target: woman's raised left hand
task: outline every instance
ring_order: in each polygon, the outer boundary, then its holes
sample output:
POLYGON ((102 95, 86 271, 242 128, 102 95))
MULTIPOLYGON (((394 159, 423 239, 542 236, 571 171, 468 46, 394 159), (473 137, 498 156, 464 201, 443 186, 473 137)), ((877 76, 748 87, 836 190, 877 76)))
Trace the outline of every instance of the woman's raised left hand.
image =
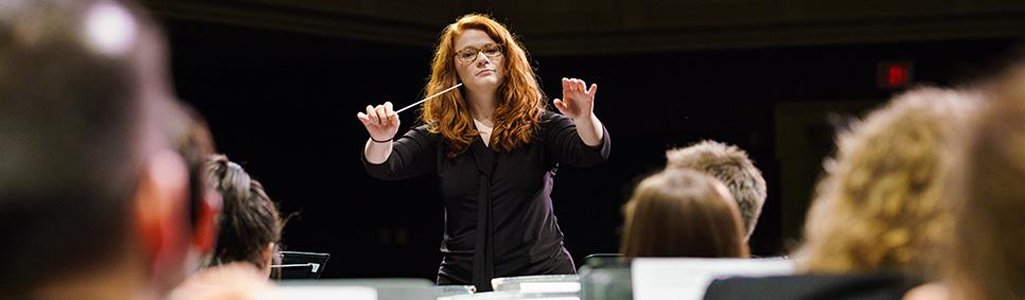
POLYGON ((575 120, 592 116, 595 96, 597 89, 597 85, 592 83, 589 89, 585 89, 586 85, 584 81, 576 78, 562 78, 563 95, 562 99, 556 98, 554 102, 555 107, 565 116, 575 120))

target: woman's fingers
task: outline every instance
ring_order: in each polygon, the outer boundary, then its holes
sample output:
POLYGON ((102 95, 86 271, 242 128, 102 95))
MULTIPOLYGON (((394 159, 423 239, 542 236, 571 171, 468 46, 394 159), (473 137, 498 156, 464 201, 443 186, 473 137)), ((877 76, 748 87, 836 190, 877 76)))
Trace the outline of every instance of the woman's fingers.
POLYGON ((374 124, 380 124, 380 119, 377 114, 376 109, 372 106, 368 105, 366 109, 367 109, 367 114, 370 121, 374 124))
POLYGON ((574 98, 585 96, 591 96, 592 92, 587 89, 586 82, 580 79, 574 78, 563 78, 562 85, 563 83, 564 100, 573 101, 578 99, 574 98))
POLYGON ((576 85, 578 80, 574 78, 569 78, 571 79, 566 79, 564 86, 564 101, 571 102, 576 101, 579 96, 578 90, 576 85))
POLYGON ((386 116, 386 120, 385 124, 389 125, 389 126, 395 121, 396 121, 397 116, 392 107, 393 107, 392 103, 390 102, 385 102, 384 106, 385 116, 386 116))
POLYGON ((357 118, 366 126, 372 123, 368 115, 362 112, 358 112, 360 113, 357 113, 357 118))
POLYGON ((398 115, 393 109, 393 104, 390 102, 385 102, 384 104, 375 106, 369 105, 366 108, 366 112, 357 113, 357 118, 366 126, 375 125, 388 127, 393 126, 397 126, 399 121, 398 119, 398 115))
POLYGON ((563 99, 565 99, 569 98, 572 93, 573 95, 573 80, 567 78, 563 78, 563 99))
POLYGON ((557 98, 553 101, 553 103, 557 109, 564 113, 568 110, 568 108, 565 102, 557 98))
POLYGON ((379 105, 375 107, 375 113, 376 113, 379 120, 378 124, 383 125, 385 125, 387 121, 387 114, 386 109, 384 105, 379 105))
POLYGON ((588 96, 592 99, 594 99, 597 91, 597 84, 593 83, 592 84, 587 92, 588 96))

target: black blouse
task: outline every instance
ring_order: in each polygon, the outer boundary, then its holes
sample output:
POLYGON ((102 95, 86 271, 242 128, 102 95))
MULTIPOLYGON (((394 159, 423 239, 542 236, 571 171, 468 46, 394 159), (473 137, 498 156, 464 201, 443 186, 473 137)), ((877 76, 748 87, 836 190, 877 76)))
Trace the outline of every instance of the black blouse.
POLYGON ((577 133, 575 123, 567 117, 551 112, 544 112, 540 130, 531 142, 510 153, 499 153, 486 146, 478 135, 467 151, 454 158, 447 158, 448 149, 442 136, 428 132, 426 125, 415 127, 393 143, 392 153, 384 163, 377 165, 363 161, 367 171, 371 176, 386 180, 395 180, 435 173, 439 178, 440 191, 445 209, 445 233, 441 248, 443 258, 439 272, 439 284, 475 284, 479 292, 491 290, 490 280, 497 277, 548 274, 571 274, 576 272, 571 257, 563 245, 563 235, 554 216, 550 195, 557 168, 561 164, 583 167, 596 165, 606 160, 610 152, 610 137, 605 127, 600 147, 593 148, 584 144, 577 133))

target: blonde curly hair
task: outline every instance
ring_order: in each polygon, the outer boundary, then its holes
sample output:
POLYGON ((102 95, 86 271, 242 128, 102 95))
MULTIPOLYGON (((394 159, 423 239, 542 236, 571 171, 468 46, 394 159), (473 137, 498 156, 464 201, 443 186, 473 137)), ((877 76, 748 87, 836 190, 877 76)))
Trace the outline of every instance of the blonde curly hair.
POLYGON ((928 276, 937 270, 937 254, 944 243, 943 235, 951 226, 950 216, 940 200, 951 156, 948 152, 959 128, 974 105, 976 96, 970 92, 932 88, 920 88, 902 94, 838 135, 836 157, 824 161, 825 175, 819 183, 804 227, 805 241, 796 253, 799 270, 813 273, 896 272, 919 276, 928 276))

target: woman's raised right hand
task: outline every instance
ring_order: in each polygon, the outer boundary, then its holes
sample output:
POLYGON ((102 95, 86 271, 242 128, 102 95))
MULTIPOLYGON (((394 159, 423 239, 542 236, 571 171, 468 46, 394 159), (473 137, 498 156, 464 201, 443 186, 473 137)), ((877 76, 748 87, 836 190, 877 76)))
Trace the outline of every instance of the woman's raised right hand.
POLYGON ((357 114, 357 118, 363 123, 372 139, 380 141, 391 140, 397 133, 400 122, 398 116, 393 109, 391 102, 386 102, 375 107, 368 105, 365 113, 361 112, 357 114))

